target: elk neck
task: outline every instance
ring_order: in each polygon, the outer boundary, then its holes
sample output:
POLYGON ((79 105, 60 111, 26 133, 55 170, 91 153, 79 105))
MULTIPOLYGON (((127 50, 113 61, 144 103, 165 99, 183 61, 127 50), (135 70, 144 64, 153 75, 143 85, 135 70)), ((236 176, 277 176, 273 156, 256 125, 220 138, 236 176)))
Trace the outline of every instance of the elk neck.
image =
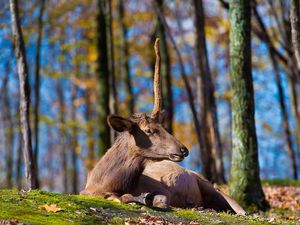
POLYGON ((110 149, 106 153, 102 158, 97 166, 102 167, 97 169, 102 175, 99 174, 103 180, 111 180, 111 183, 115 190, 120 193, 125 193, 129 191, 136 183, 144 169, 144 165, 146 160, 143 156, 138 153, 138 147, 134 146, 130 142, 130 134, 127 132, 120 134, 120 135, 110 149))

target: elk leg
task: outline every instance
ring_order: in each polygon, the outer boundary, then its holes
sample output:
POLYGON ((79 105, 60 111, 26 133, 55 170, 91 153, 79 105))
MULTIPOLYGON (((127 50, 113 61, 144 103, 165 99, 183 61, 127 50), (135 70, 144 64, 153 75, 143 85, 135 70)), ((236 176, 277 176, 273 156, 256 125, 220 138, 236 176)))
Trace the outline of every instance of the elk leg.
POLYGON ((154 195, 150 193, 143 193, 138 196, 134 196, 130 194, 125 194, 120 197, 120 200, 125 203, 138 203, 149 206, 152 206, 154 195))

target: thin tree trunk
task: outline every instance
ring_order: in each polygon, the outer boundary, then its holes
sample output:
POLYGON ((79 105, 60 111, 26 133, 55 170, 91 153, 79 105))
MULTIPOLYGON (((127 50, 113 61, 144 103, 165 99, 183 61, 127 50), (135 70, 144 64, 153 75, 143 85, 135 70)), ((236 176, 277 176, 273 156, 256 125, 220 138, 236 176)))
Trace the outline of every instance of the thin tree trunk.
MULTIPOLYGON (((299 16, 299 1, 298 6, 291 6, 290 13, 294 13, 296 15, 290 15, 290 20, 283 18, 286 26, 285 27, 286 34, 284 40, 285 44, 290 52, 287 53, 289 57, 288 56, 287 74, 289 74, 289 80, 291 87, 291 103, 293 110, 296 126, 295 134, 297 147, 299 156, 300 156, 300 106, 299 102, 300 96, 300 70, 298 58, 299 54, 299 50, 300 43, 294 43, 299 36, 299 28, 300 30, 299 23, 300 25, 299 16), (296 68, 295 65, 299 65, 296 68), (296 8, 293 9, 293 7, 298 7, 296 8), (291 42, 292 39, 292 44, 291 42)), ((290 4, 294 4, 293 0, 290 4)))
MULTIPOLYGON (((295 134, 298 150, 298 154, 300 157, 300 117, 299 102, 300 98, 298 97, 297 96, 297 84, 294 79, 289 79, 289 87, 290 91, 291 101, 292 110, 294 115, 296 126, 295 134)), ((298 89, 300 89, 300 87, 298 84, 298 89)))
POLYGON ((71 150, 72 171, 72 193, 76 194, 77 192, 78 194, 78 167, 77 163, 78 159, 77 151, 78 143, 78 129, 76 121, 76 109, 75 102, 77 93, 77 89, 75 85, 73 83, 71 93, 71 100, 72 104, 71 109, 71 120, 73 124, 71 131, 71 150))
POLYGON ((121 56, 122 74, 124 74, 126 87, 127 91, 127 101, 130 115, 134 114, 134 98, 132 85, 132 81, 130 76, 129 57, 130 57, 128 48, 127 37, 127 29, 126 25, 124 21, 124 3, 123 5, 124 0, 118 0, 118 6, 119 20, 121 31, 120 44, 121 42, 121 56))
MULTIPOLYGON (((107 38, 108 57, 109 67, 109 81, 110 91, 109 95, 110 112, 113 114, 118 114, 118 101, 116 87, 115 67, 114 54, 114 40, 112 26, 112 10, 111 1, 107 1, 107 10, 106 14, 107 14, 106 20, 107 38)), ((110 134, 111 139, 110 142, 113 143, 117 136, 117 132, 112 129, 110 129, 111 133, 110 134)))
MULTIPOLYGON (((94 148, 95 144, 94 137, 94 124, 92 120, 93 111, 92 109, 92 105, 90 100, 91 96, 90 90, 88 89, 86 89, 85 98, 85 103, 86 107, 85 114, 85 119, 87 126, 86 136, 87 136, 86 140, 87 152, 87 158, 85 159, 85 163, 87 170, 88 171, 89 171, 94 167, 95 159, 95 155, 94 148)), ((87 67, 86 71, 88 71, 88 64, 87 67)))
MULTIPOLYGON (((94 145, 95 147, 94 136, 94 130, 93 123, 90 121, 91 117, 91 104, 89 100, 87 100, 86 103, 86 107, 87 107, 85 115, 85 118, 87 122, 87 137, 86 141, 87 149, 87 159, 85 160, 86 164, 85 162, 88 171, 92 170, 93 166, 94 167, 95 160, 94 145)), ((89 98, 89 96, 88 96, 85 98, 89 98)))
POLYGON ((16 185, 19 191, 22 187, 22 175, 21 173, 22 163, 23 165, 22 160, 22 136, 21 132, 19 132, 18 139, 17 155, 16 170, 16 185))
POLYGON ((205 16, 204 11, 203 4, 202 0, 194 0, 195 23, 197 36, 196 41, 196 48, 197 60, 196 60, 199 72, 200 81, 200 85, 198 88, 198 96, 200 96, 200 116, 202 123, 202 132, 204 135, 203 139, 205 148, 211 148, 214 156, 214 161, 212 167, 212 173, 216 172, 214 180, 220 183, 224 183, 225 181, 223 159, 223 154, 222 145, 219 132, 218 123, 216 103, 214 95, 215 90, 214 85, 212 80, 209 66, 209 62, 207 52, 205 32, 205 16))
POLYGON ((56 171, 55 170, 53 167, 53 163, 55 163, 55 161, 53 157, 53 146, 54 144, 52 140, 54 139, 53 131, 52 130, 49 124, 47 124, 46 131, 46 135, 48 138, 46 142, 47 144, 47 159, 45 163, 45 167, 47 171, 48 175, 47 184, 49 190, 52 191, 54 190, 54 186, 55 182, 54 181, 55 177, 54 175, 56 171))
MULTIPOLYGON (((288 61, 286 57, 276 48, 271 44, 269 39, 267 39, 264 33, 265 32, 263 32, 259 30, 254 27, 252 27, 253 33, 262 41, 271 48, 272 48, 272 50, 276 56, 277 57, 286 65, 288 64, 288 61)), ((219 0, 219 1, 224 8, 228 10, 229 10, 229 5, 226 1, 222 0, 219 0)), ((256 0, 252 0, 252 3, 256 4, 255 1, 256 0)))
POLYGON ((4 121, 4 127, 5 157, 5 161, 6 167, 5 165, 6 176, 5 187, 10 188, 12 188, 13 184, 12 182, 13 172, 13 154, 14 132, 14 127, 13 120, 11 112, 11 107, 8 95, 9 91, 8 83, 9 73, 9 61, 6 66, 6 74, 2 83, 3 84, 1 89, 2 99, 0 99, 2 103, 3 107, 2 106, 3 114, 1 119, 4 121))
MULTIPOLYGON (((157 24, 156 25, 156 29, 155 34, 159 37, 160 41, 161 67, 162 85, 163 101, 163 109, 165 109, 167 113, 166 127, 169 132, 173 134, 173 126, 172 128, 174 114, 173 103, 172 83, 170 58, 169 56, 167 42, 166 38, 165 29, 159 16, 160 15, 156 15, 157 24)), ((155 0, 157 5, 159 8, 160 12, 163 12, 163 0, 155 0)))
POLYGON ((293 178, 297 180, 298 178, 297 168, 296 161, 295 152, 293 148, 292 137, 290 130, 288 118, 288 114, 286 108, 286 106, 284 100, 284 91, 281 82, 281 80, 279 72, 277 65, 278 65, 271 51, 269 49, 270 53, 270 56, 275 75, 276 81, 276 85, 278 90, 279 96, 279 103, 281 111, 283 126, 285 134, 285 137, 287 145, 287 152, 290 158, 293 174, 293 178))
POLYGON ((257 8, 256 3, 253 7, 253 9, 254 15, 259 25, 265 36, 265 38, 269 40, 270 45, 268 45, 269 54, 274 71, 275 75, 277 90, 278 88, 279 98, 279 106, 280 106, 283 123, 284 133, 285 131, 285 137, 287 145, 287 151, 290 158, 292 164, 293 178, 296 179, 298 178, 296 161, 295 152, 293 148, 292 137, 292 135, 290 131, 288 114, 287 113, 286 106, 284 100, 284 91, 281 83, 280 74, 278 68, 278 63, 275 57, 274 50, 269 46, 273 46, 273 44, 271 40, 267 30, 257 10, 257 8))
POLYGON ((232 139, 233 143, 232 164, 230 174, 229 190, 231 195, 244 207, 248 207, 251 205, 264 210, 269 207, 264 195, 261 185, 259 175, 259 168, 257 142, 254 112, 254 103, 253 84, 251 66, 251 2, 246 0, 230 0, 230 11, 229 15, 230 25, 230 63, 231 69, 230 73, 233 93, 232 102, 232 108, 233 118, 232 123, 233 135, 232 139))
POLYGON ((200 123, 197 116, 197 112, 195 108, 193 95, 192 90, 185 72, 183 62, 179 51, 177 47, 174 39, 170 31, 163 14, 162 13, 156 3, 155 1, 153 5, 153 6, 156 12, 159 16, 167 34, 171 42, 173 49, 174 49, 177 56, 180 68, 180 73, 184 82, 185 87, 187 92, 188 100, 189 105, 191 110, 194 124, 197 138, 200 147, 202 164, 203 166, 203 173, 206 177, 207 179, 211 180, 212 178, 211 169, 210 167, 212 159, 211 152, 208 153, 203 151, 204 149, 202 140, 201 136, 200 123))
POLYGON ((290 17, 291 27, 292 41, 294 53, 297 61, 298 69, 299 71, 300 69, 300 8, 299 10, 300 6, 299 0, 291 0, 290 9, 290 17))
POLYGON ((110 145, 110 128, 107 123, 107 117, 110 113, 109 106, 109 94, 110 90, 109 85, 109 68, 108 57, 107 53, 108 51, 108 46, 106 24, 107 1, 103 0, 98 0, 97 30, 97 52, 98 54, 97 65, 98 63, 96 72, 98 80, 99 86, 98 97, 99 101, 97 110, 98 114, 99 138, 99 145, 98 143, 99 151, 99 156, 103 156, 106 151, 110 145))
POLYGON ((59 126, 58 128, 59 132, 59 143, 60 153, 61 165, 62 177, 63 191, 64 193, 68 193, 68 171, 66 145, 66 139, 65 120, 65 103, 63 89, 62 85, 59 80, 57 80, 56 89, 57 94, 58 96, 59 114, 58 118, 59 126))
MULTIPOLYGON (((69 141, 71 148, 71 192, 75 194, 78 193, 78 155, 77 150, 79 146, 78 139, 78 134, 77 115, 77 109, 76 102, 78 90, 77 86, 73 83, 71 85, 71 108, 70 112, 71 120, 71 131, 69 141)), ((76 57, 79 53, 77 48, 74 48, 71 52, 71 57, 73 58, 74 62, 74 69, 75 73, 74 78, 79 77, 81 72, 80 67, 80 62, 76 61, 76 57)), ((75 43, 77 43, 76 42, 75 38, 70 42, 75 43)))
POLYGON ((28 188, 36 189, 36 174, 34 161, 32 151, 31 134, 29 118, 30 93, 30 89, 28 79, 28 71, 26 59, 25 48, 21 27, 19 14, 18 7, 18 0, 10 0, 10 10, 12 21, 12 30, 14 39, 16 59, 17 59, 17 64, 19 80, 20 102, 20 110, 21 124, 23 140, 23 149, 25 169, 25 175, 28 188))
POLYGON ((33 151, 34 160, 36 167, 36 186, 38 189, 39 185, 39 166, 38 159, 39 131, 39 114, 40 94, 40 57, 41 45, 43 30, 43 20, 42 22, 45 5, 45 0, 42 0, 40 4, 39 16, 38 17, 37 39, 36 43, 35 62, 35 89, 34 91, 35 95, 34 116, 34 135, 35 133, 34 140, 34 153, 33 151))

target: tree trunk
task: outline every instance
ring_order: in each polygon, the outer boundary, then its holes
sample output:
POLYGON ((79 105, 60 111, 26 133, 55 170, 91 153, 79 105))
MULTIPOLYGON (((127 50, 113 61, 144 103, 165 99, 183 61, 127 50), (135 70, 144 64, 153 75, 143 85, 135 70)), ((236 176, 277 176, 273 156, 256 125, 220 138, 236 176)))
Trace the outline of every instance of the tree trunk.
MULTIPOLYGON (((111 1, 107 1, 107 10, 106 15, 107 13, 106 21, 107 39, 108 52, 109 70, 109 81, 110 91, 109 95, 110 112, 117 115, 118 113, 118 100, 116 88, 116 83, 115 70, 114 65, 115 67, 114 54, 114 43, 112 25, 112 10, 111 1)), ((110 134, 111 139, 110 142, 113 143, 117 136, 117 132, 112 129, 110 129, 111 133, 110 134)))
MULTIPOLYGON (((297 83, 292 79, 289 80, 289 85, 291 100, 292 110, 294 115, 296 126, 295 136, 296 138, 298 150, 298 155, 300 155, 300 116, 299 103, 298 101, 300 98, 297 97, 297 83)), ((299 89, 299 86, 298 87, 299 89)))
POLYGON ((132 83, 130 75, 129 58, 130 57, 128 48, 127 37, 127 29, 126 25, 124 21, 124 3, 123 5, 124 0, 118 0, 118 6, 119 20, 121 31, 120 44, 121 42, 121 62, 122 68, 121 70, 124 75, 127 92, 127 103, 129 110, 131 116, 134 112, 134 97, 133 92, 132 83))
POLYGON ((12 21, 12 29, 15 47, 15 52, 16 56, 18 73, 19 79, 20 103, 20 111, 21 127, 23 139, 23 148, 25 171, 25 175, 28 188, 36 189, 36 174, 34 161, 32 151, 31 134, 29 118, 30 93, 30 89, 28 79, 28 71, 26 59, 25 48, 21 27, 20 22, 18 7, 18 0, 10 0, 10 10, 12 21))
POLYGON ((71 133, 71 151, 72 171, 72 193, 76 194, 77 192, 78 194, 78 168, 77 164, 78 158, 77 152, 78 142, 78 130, 76 116, 76 109, 75 102, 77 93, 77 89, 75 85, 73 83, 72 87, 71 92, 72 107, 71 105, 71 119, 73 126, 72 124, 71 133))
POLYGON ((230 63, 231 69, 230 73, 233 93, 232 102, 232 110, 233 118, 232 122, 233 136, 232 138, 233 144, 232 163, 230 175, 229 190, 231 195, 244 207, 255 206, 259 209, 266 210, 269 206, 262 190, 259 175, 259 168, 257 142, 256 132, 255 127, 253 85, 251 67, 251 2, 246 0, 230 0, 230 13, 229 17, 230 21, 230 63))
POLYGON ((215 90, 214 85, 212 80, 209 66, 209 62, 207 52, 205 32, 205 16, 204 11, 203 4, 202 0, 194 0, 195 24, 197 37, 196 40, 196 44, 197 66, 200 73, 199 76, 198 95, 201 99, 200 100, 200 116, 202 123, 202 132, 204 135, 203 142, 207 152, 209 147, 213 153, 214 157, 214 161, 212 163, 212 172, 214 176, 213 180, 220 183, 224 183, 225 181, 223 159, 223 153, 221 140, 218 127, 218 123, 216 103, 214 95, 215 90))
MULTIPOLYGON (((95 158, 95 154, 94 149, 95 145, 94 136, 94 124, 92 120, 93 111, 92 106, 92 104, 90 100, 91 96, 90 90, 88 89, 86 89, 85 98, 85 103, 86 107, 85 114, 85 120, 87 124, 87 128, 86 135, 87 136, 86 140, 87 152, 87 156, 85 160, 85 164, 88 172, 89 171, 92 170, 93 166, 94 168, 95 158)), ((87 67, 86 71, 88 71, 88 64, 87 67)), ((90 76, 89 73, 88 76, 90 76)))
POLYGON ((35 133, 34 140, 34 153, 33 151, 34 160, 36 167, 36 186, 38 189, 39 185, 39 178, 38 174, 39 174, 38 154, 39 136, 39 114, 40 94, 40 55, 41 45, 43 30, 43 16, 45 5, 45 0, 42 0, 40 4, 39 16, 38 17, 37 39, 36 43, 35 62, 35 89, 34 91, 35 95, 34 116, 34 135, 35 133))
MULTIPOLYGON (((285 137, 287 144, 287 150, 292 163, 293 175, 294 178, 298 176, 297 173, 295 154, 293 148, 292 139, 292 135, 290 131, 287 112, 286 107, 284 101, 284 91, 282 87, 279 72, 277 63, 277 59, 281 59, 278 57, 276 57, 275 51, 270 36, 262 19, 258 12, 256 4, 253 4, 253 12, 262 32, 264 39, 268 40, 268 45, 269 53, 275 73, 276 79, 276 83, 279 94, 279 104, 281 108, 281 112, 283 121, 283 125, 285 132, 285 137)), ((296 85, 297 81, 297 77, 296 73, 298 73, 297 69, 295 70, 293 61, 295 57, 291 53, 292 50, 291 45, 288 40, 290 40, 291 32, 285 27, 281 29, 283 33, 282 34, 286 48, 289 49, 287 61, 287 65, 286 72, 288 76, 290 84, 296 85)), ((298 150, 299 151, 300 144, 299 140, 300 138, 297 134, 299 129, 299 122, 298 111, 294 110, 294 114, 296 123, 296 135, 298 150)), ((298 103, 297 102, 297 95, 293 90, 293 86, 291 86, 291 105, 294 106, 293 109, 297 108, 298 103)), ((283 24, 279 20, 278 16, 276 14, 275 9, 271 1, 268 2, 271 4, 272 12, 277 19, 277 24, 280 30, 280 24, 283 24)))
POLYGON ((300 69, 300 8, 299 10, 300 6, 299 0, 291 0, 290 9, 290 15, 291 27, 292 41, 294 53, 297 61, 298 69, 299 71, 300 69))
MULTIPOLYGON (((288 61, 286 57, 276 48, 271 44, 270 39, 266 39, 268 38, 264 35, 264 32, 262 32, 254 27, 252 27, 253 31, 254 34, 262 41, 271 48, 272 48, 272 50, 278 59, 279 58, 286 66, 288 62, 288 61)), ((219 0, 221 4, 225 9, 229 10, 229 4, 225 1, 223 0, 219 0)), ((252 0, 253 5, 256 5, 256 1, 254 0, 252 0)), ((271 3, 272 3, 272 0, 268 1, 271 3)))
POLYGON ((56 85, 56 90, 58 97, 59 112, 58 119, 59 140, 59 142, 61 165, 62 178, 63 190, 64 193, 68 193, 68 170, 67 159, 67 155, 66 148, 67 150, 66 142, 66 138, 65 117, 65 103, 63 89, 62 85, 58 79, 56 85))
POLYGON ((96 72, 98 80, 99 86, 98 97, 99 101, 97 110, 98 112, 99 139, 99 145, 98 143, 99 151, 99 156, 103 156, 106 151, 110 145, 110 128, 107 123, 107 117, 110 113, 109 106, 109 70, 108 57, 107 53, 108 51, 106 23, 107 11, 107 1, 103 0, 98 0, 98 4, 97 27, 97 50, 98 54, 97 63, 97 68, 96 72))
POLYGON ((299 2, 292 0, 290 8, 290 20, 283 18, 285 26, 284 26, 286 34, 285 35, 284 42, 289 52, 287 53, 288 57, 287 74, 289 74, 289 77, 291 98, 290 98, 296 125, 295 135, 298 152, 298 157, 300 152, 300 106, 299 102, 300 96, 300 71, 299 56, 300 46, 299 39, 300 35, 299 31, 300 27, 299 12, 299 2), (292 44, 291 42, 292 39, 292 44))
POLYGON ((277 90, 278 88, 279 100, 279 106, 280 106, 283 123, 284 133, 285 131, 285 137, 287 145, 287 151, 290 158, 292 164, 293 178, 297 179, 298 175, 297 172, 297 168, 295 154, 293 147, 292 139, 292 135, 290 131, 289 122, 288 116, 285 103, 284 100, 284 91, 281 82, 277 59, 275 57, 274 50, 275 49, 270 47, 273 46, 270 36, 258 12, 256 4, 255 5, 254 3, 253 8, 254 15, 266 39, 268 40, 269 44, 268 46, 269 54, 274 71, 275 75, 277 90))
POLYGON ((58 162, 54 161, 58 158, 53 156, 56 155, 56 152, 54 152, 54 146, 58 145, 52 141, 55 138, 56 134, 56 132, 54 136, 53 132, 54 133, 50 124, 46 124, 46 134, 48 138, 46 142, 47 150, 47 156, 46 154, 47 159, 45 163, 45 165, 47 172, 49 175, 47 181, 47 185, 49 190, 52 191, 55 189, 55 181, 56 177, 54 176, 50 176, 53 174, 57 175, 57 172, 55 168, 56 166, 54 165, 58 162))
MULTIPOLYGON (((174 114, 173 105, 172 81, 171 74, 171 69, 170 60, 165 32, 165 29, 159 16, 160 15, 156 15, 156 27, 155 31, 156 35, 160 40, 160 44, 161 64, 162 88, 163 100, 163 109, 165 109, 167 113, 166 127, 169 132, 173 134, 173 130, 172 126, 174 114)), ((160 12, 163 12, 163 0, 155 0, 159 8, 160 12)))
POLYGON ((23 165, 22 160, 22 136, 21 132, 19 132, 18 137, 18 141, 17 154, 16 171, 16 185, 18 190, 20 190, 22 187, 22 175, 21 173, 22 163, 23 165))
POLYGON ((286 106, 284 100, 284 90, 282 86, 281 81, 280 74, 277 66, 278 64, 275 59, 273 54, 272 53, 269 48, 269 50, 270 56, 275 75, 276 81, 276 85, 278 90, 279 98, 279 103, 281 111, 283 125, 287 147, 287 152, 290 158, 291 162, 292 170, 293 174, 293 178, 297 180, 298 178, 297 168, 296 161, 295 152, 293 148, 292 137, 292 135, 290 131, 288 115, 286 108, 286 106))
POLYGON ((210 180, 212 179, 211 169, 210 167, 210 163, 212 160, 211 152, 208 153, 203 151, 204 149, 202 140, 201 136, 200 123, 197 116, 197 112, 195 108, 194 101, 193 93, 184 69, 184 65, 179 51, 177 47, 174 39, 170 31, 163 14, 160 10, 160 9, 156 2, 154 2, 153 6, 163 25, 165 29, 165 31, 169 38, 177 56, 180 68, 180 72, 182 79, 183 79, 187 94, 188 100, 192 115, 196 134, 197 140, 199 144, 201 153, 201 159, 203 167, 203 173, 206 178, 210 180))
POLYGON ((13 174, 13 154, 14 132, 14 127, 12 115, 11 110, 11 106, 8 95, 9 91, 8 83, 9 79, 9 68, 9 62, 7 62, 6 68, 5 73, 6 71, 6 74, 3 81, 2 82, 2 87, 0 91, 2 95, 0 100, 1 100, 3 108, 2 106, 3 113, 1 118, 4 122, 4 134, 5 158, 5 165, 6 163, 5 169, 6 173, 5 186, 7 188, 12 188, 13 184, 12 182, 13 174))

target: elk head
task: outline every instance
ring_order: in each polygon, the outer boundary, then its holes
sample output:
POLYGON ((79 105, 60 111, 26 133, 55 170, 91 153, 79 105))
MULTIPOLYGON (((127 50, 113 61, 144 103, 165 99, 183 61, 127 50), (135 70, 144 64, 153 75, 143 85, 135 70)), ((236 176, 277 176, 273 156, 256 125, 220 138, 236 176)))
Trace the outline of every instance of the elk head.
POLYGON ((163 126, 164 112, 161 108, 162 104, 162 99, 160 83, 160 56, 158 47, 159 39, 157 38, 154 46, 156 57, 154 77, 154 103, 153 110, 150 116, 143 113, 137 113, 128 118, 124 118, 119 116, 111 115, 108 118, 109 125, 115 130, 119 132, 126 132, 129 134, 128 147, 137 150, 135 152, 146 158, 154 160, 162 160, 166 159, 177 162, 183 160, 189 153, 188 149, 183 145, 173 136, 167 132, 163 126))

